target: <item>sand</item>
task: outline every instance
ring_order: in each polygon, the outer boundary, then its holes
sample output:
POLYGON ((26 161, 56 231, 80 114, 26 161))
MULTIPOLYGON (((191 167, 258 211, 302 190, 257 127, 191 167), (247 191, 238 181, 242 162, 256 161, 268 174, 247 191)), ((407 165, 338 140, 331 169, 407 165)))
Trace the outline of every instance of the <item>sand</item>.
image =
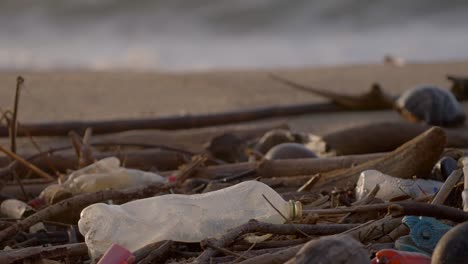
MULTIPOLYGON (((320 88, 351 94, 356 94, 366 91, 374 81, 381 83, 384 89, 390 93, 397 94, 418 84, 433 84, 448 88, 450 83, 446 79, 446 74, 468 76, 468 61, 455 62, 418 64, 409 64, 403 67, 388 65, 353 65, 345 66, 290 69, 220 71, 183 73, 142 73, 120 72, 38 72, 20 73, 26 78, 26 86, 22 92, 19 115, 20 122, 40 122, 70 120, 93 120, 148 117, 154 117, 187 113, 210 113, 251 107, 325 101, 323 98, 289 88, 270 79, 268 73, 273 72, 301 83, 320 88)), ((288 121, 294 128, 320 133, 362 123, 377 121, 402 120, 397 114, 391 111, 378 111, 380 112, 323 114, 279 119, 275 121, 288 121)), ((0 76, 0 107, 4 110, 12 107, 14 94, 15 80, 18 73, 12 72, 2 72, 0 76)))

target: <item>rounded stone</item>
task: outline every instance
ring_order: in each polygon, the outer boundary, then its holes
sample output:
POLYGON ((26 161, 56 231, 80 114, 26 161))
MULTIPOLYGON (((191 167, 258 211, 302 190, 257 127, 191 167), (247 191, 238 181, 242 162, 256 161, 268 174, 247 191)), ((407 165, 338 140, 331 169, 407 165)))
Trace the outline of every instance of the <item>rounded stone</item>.
POLYGON ((265 158, 271 160, 289 159, 312 158, 317 158, 317 156, 314 152, 307 148, 303 145, 298 143, 282 143, 272 148, 266 153, 265 158))
POLYGON ((430 125, 449 126, 458 125, 464 122, 465 118, 465 113, 455 97, 450 91, 434 86, 420 86, 406 91, 400 96, 396 103, 396 107, 403 116, 405 118, 412 121, 422 121, 430 125))
POLYGON ((433 253, 431 264, 441 264, 464 263, 468 263, 468 222, 463 222, 465 223, 460 224, 453 228, 444 235, 439 241, 433 253))

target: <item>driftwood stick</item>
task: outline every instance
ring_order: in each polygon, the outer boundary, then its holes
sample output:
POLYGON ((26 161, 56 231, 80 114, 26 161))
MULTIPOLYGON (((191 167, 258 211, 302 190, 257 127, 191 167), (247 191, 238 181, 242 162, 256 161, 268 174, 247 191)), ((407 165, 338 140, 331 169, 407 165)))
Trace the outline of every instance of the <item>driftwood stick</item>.
MULTIPOLYGON (((392 151, 401 145, 427 130, 430 129, 430 126, 419 124, 404 122, 383 122, 379 123, 372 123, 340 130, 326 134, 316 138, 312 145, 321 146, 325 145, 325 151, 335 152, 338 155, 345 155, 371 153, 392 151)), ((468 148, 468 130, 460 128, 456 129, 445 128, 444 130, 447 136, 447 147, 468 148)))
MULTIPOLYGON (((266 178, 292 176, 311 175, 318 173, 345 168, 348 168, 357 164, 361 164, 371 160, 383 157, 386 154, 379 153, 374 154, 336 157, 314 159, 302 159, 280 160, 265 160, 260 163, 258 162, 248 162, 215 166, 209 166, 198 170, 194 177, 203 178, 214 178, 221 175, 236 175, 249 170, 257 170, 257 175, 266 178)), ((175 172, 165 172, 164 175, 173 175, 175 172)))
POLYGON ((465 212, 456 208, 442 205, 436 205, 418 202, 411 202, 405 201, 403 202, 398 202, 375 204, 356 206, 343 208, 323 209, 303 210, 304 215, 305 214, 330 215, 352 213, 364 213, 374 211, 384 212, 389 211, 397 215, 414 215, 434 217, 434 218, 451 220, 457 222, 461 222, 468 221, 468 212, 465 212))
POLYGON ((37 247, 31 247, 6 251, 0 251, 0 263, 6 264, 15 263, 19 263, 24 260, 29 259, 35 259, 35 260, 43 258, 54 259, 69 257, 74 256, 84 256, 88 255, 86 243, 77 243, 75 244, 69 244, 56 246, 46 247, 39 246, 37 247))
MULTIPOLYGON (((458 169, 453 171, 446 180, 443 185, 437 193, 432 202, 432 204, 444 204, 445 201, 451 192, 454 187, 460 180, 463 175, 463 173, 462 169, 458 169)), ((468 177, 468 174, 467 176, 464 177, 468 177)))
POLYGON ((270 78, 281 83, 293 88, 315 94, 316 95, 322 96, 347 109, 352 110, 373 110, 392 109, 394 104, 394 98, 384 93, 379 85, 375 83, 371 87, 370 91, 360 95, 354 96, 348 95, 344 95, 303 85, 273 74, 270 74, 270 78))
MULTIPOLYGON (((293 224, 276 225, 274 224, 262 223, 255 220, 251 220, 245 224, 233 229, 214 242, 213 243, 216 247, 223 248, 229 246, 241 235, 254 232, 269 233, 283 235, 300 235, 304 233, 308 235, 327 235, 340 233, 349 229, 358 226, 351 224, 327 224, 315 225, 293 224)), ((209 263, 210 258, 215 256, 218 251, 212 248, 207 248, 197 259, 197 263, 209 263)))
POLYGON ((422 178, 427 177, 442 153, 446 143, 445 131, 438 127, 434 127, 401 146, 395 150, 380 158, 372 160, 351 168, 323 173, 313 188, 313 190, 330 190, 334 188, 348 188, 354 186, 358 179, 361 172, 370 169, 374 169, 395 177, 402 178, 411 178, 415 175, 422 178))
POLYGON ((33 171, 43 178, 50 180, 54 180, 54 178, 26 160, 12 152, 0 146, 0 151, 4 153, 13 159, 17 161, 29 169, 33 171))
MULTIPOLYGON (((316 103, 312 104, 304 104, 285 106, 275 106, 211 114, 160 117, 153 119, 140 119, 120 120, 98 121, 55 122, 36 124, 18 124, 18 136, 25 136, 27 132, 32 136, 63 136, 72 130, 82 134, 86 128, 92 127, 94 134, 102 134, 119 132, 129 130, 157 129, 166 130, 172 130, 197 128, 238 123, 268 118, 286 116, 297 115, 309 113, 318 113, 342 111, 343 108, 335 104, 325 103, 319 104, 316 103)), ((8 136, 8 129, 5 127, 0 127, 0 136, 8 136)))
POLYGON ((136 199, 146 198, 173 187, 171 184, 164 185, 160 184, 152 184, 152 185, 130 188, 122 190, 109 190, 92 193, 81 194, 62 201, 58 203, 45 208, 9 227, 1 231, 0 232, 0 241, 3 241, 9 237, 14 235, 16 232, 24 230, 41 221, 49 219, 57 215, 62 214, 65 212, 80 212, 85 207, 92 204, 109 200, 119 200, 126 201, 136 199))
POLYGON ((10 133, 11 145, 11 151, 16 154, 16 140, 18 123, 17 120, 18 111, 19 103, 20 91, 24 83, 24 78, 18 75, 17 80, 15 95, 14 108, 12 116, 12 120, 10 126, 11 135, 10 133))

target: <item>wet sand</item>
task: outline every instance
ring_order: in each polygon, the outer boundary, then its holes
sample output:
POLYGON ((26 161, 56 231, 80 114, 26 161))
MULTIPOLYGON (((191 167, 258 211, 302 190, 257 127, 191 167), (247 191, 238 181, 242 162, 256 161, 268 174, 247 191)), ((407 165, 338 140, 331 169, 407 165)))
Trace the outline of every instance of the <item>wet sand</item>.
MULTIPOLYGON (((357 65, 330 67, 286 69, 196 72, 192 73, 142 73, 120 72, 64 72, 20 73, 26 78, 26 84, 21 96, 19 122, 39 122, 73 120, 94 120, 149 117, 183 114, 211 113, 259 106, 282 105, 310 102, 323 102, 323 98, 289 88, 270 79, 268 73, 273 72, 301 83, 319 88, 342 92, 348 94, 358 94, 368 90, 372 82, 380 82, 385 91, 394 94, 398 94, 407 89, 419 84, 433 84, 448 88, 450 83, 446 79, 446 74, 468 76, 468 61, 456 62, 419 64, 409 64, 403 67, 397 67, 390 65, 357 65)), ((277 122, 285 121, 292 124, 293 128, 320 133, 348 126, 375 121, 401 120, 397 114, 391 111, 343 113, 312 115, 278 119, 277 122)), ((13 102, 16 72, 2 72, 0 76, 0 106, 2 110, 11 108, 13 102)))

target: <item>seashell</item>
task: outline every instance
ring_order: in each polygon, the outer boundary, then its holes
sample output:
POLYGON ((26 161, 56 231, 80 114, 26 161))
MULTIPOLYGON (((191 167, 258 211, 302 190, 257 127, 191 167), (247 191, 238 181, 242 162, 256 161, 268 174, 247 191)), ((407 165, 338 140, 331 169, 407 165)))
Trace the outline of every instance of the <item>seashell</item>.
POLYGON ((422 121, 429 125, 448 126, 458 125, 463 123, 465 119, 465 114, 461 106, 452 93, 447 90, 432 86, 419 86, 403 93, 396 102, 396 108, 402 115, 406 119, 410 121, 422 121))
POLYGON ((317 158, 317 156, 314 152, 303 145, 298 143, 282 143, 272 148, 266 153, 265 158, 269 160, 289 159, 310 158, 317 158))

